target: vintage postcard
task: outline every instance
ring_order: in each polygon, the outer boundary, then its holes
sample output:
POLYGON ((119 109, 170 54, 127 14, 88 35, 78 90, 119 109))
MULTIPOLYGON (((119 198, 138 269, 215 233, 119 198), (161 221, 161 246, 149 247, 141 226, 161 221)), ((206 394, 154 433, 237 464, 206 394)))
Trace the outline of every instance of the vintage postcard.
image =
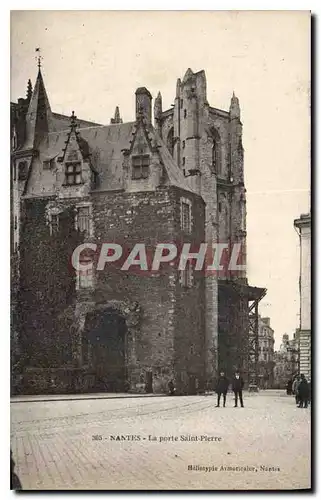
POLYGON ((310 283, 311 223, 310 198, 310 61, 311 13, 307 11, 25 11, 11 11, 11 205, 11 490, 232 490, 307 490, 311 488, 311 358, 310 283))

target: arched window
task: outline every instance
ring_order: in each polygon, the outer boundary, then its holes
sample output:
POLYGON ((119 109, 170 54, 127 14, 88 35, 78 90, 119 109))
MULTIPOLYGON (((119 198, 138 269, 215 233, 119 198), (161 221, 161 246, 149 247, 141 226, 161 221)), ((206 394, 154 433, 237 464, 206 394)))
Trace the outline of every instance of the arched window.
POLYGON ((222 171, 221 164, 221 141, 220 136, 217 130, 213 128, 212 127, 210 137, 212 145, 211 148, 211 167, 212 171, 218 175, 221 175, 222 171))
POLYGON ((174 128, 172 127, 169 131, 168 135, 167 136, 167 147, 172 156, 173 156, 174 152, 174 128))

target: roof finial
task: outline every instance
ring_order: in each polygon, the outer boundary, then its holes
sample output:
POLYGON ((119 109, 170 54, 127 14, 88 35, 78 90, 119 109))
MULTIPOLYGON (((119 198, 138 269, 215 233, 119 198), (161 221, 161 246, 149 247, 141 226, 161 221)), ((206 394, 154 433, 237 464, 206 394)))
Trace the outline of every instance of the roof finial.
POLYGON ((72 114, 70 118, 70 127, 71 131, 75 131, 77 127, 77 117, 74 112, 73 110, 72 113, 72 114))
POLYGON ((41 51, 40 47, 37 47, 34 51, 38 53, 36 57, 38 65, 39 71, 41 67, 41 60, 43 59, 41 55, 41 51))
POLYGON ((114 118, 111 118, 111 119, 110 123, 113 124, 118 124, 122 123, 122 120, 120 116, 119 106, 116 106, 115 112, 114 114, 114 118))

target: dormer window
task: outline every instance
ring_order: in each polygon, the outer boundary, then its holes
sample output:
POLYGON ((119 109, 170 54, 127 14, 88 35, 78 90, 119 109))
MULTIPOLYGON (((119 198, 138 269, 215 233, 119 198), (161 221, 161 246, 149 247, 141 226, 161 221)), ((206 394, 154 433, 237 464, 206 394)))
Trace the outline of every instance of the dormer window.
POLYGON ((53 168, 54 166, 54 158, 46 160, 43 161, 43 170, 49 170, 53 168))
POLYGON ((66 184, 69 185, 78 185, 82 183, 81 170, 81 163, 79 162, 67 162, 66 165, 66 169, 65 173, 66 177, 66 184))
POLYGON ((149 155, 138 155, 132 157, 132 179, 135 180, 143 179, 147 179, 149 175, 149 171, 150 159, 149 155))

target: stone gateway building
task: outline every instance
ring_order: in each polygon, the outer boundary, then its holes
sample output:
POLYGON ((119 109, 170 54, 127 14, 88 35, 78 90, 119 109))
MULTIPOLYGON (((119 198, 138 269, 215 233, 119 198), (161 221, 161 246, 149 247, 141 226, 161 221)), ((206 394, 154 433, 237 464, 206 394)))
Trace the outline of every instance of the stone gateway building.
POLYGON ((236 276, 229 270, 221 276, 205 273, 189 263, 183 271, 172 265, 162 266, 157 272, 143 273, 120 269, 117 265, 109 264, 104 271, 97 271, 95 257, 91 251, 81 253, 82 264, 94 264, 86 271, 74 271, 70 258, 78 244, 114 242, 127 249, 142 243, 151 249, 158 243, 191 243, 191 248, 204 243, 225 242, 229 253, 235 241, 242 244, 242 263, 246 262, 246 202, 244 182, 242 132, 239 103, 234 93, 228 111, 212 108, 207 101, 205 73, 188 70, 183 79, 177 81, 174 105, 168 110, 162 110, 162 98, 160 92, 152 105, 152 96, 145 86, 137 89, 135 95, 135 119, 128 123, 122 123, 118 106, 109 126, 78 120, 73 112, 71 118, 52 112, 40 67, 34 89, 29 80, 27 98, 11 104, 12 174, 11 179, 12 239, 12 356, 13 390, 22 393, 97 391, 166 392, 168 381, 173 380, 178 393, 196 393, 212 387, 218 369, 223 367, 230 376, 237 367, 242 370, 246 379, 249 374, 249 303, 260 300, 262 289, 248 286, 245 270, 236 276))

